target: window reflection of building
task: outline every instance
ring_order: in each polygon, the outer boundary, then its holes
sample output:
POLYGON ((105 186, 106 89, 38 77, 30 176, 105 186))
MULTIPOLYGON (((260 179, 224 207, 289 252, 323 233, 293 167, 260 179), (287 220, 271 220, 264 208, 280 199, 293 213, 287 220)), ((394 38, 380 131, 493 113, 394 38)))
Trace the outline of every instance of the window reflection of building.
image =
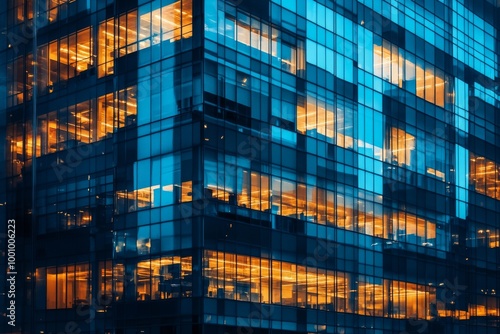
MULTIPOLYGON (((273 57, 273 64, 289 73, 302 75, 305 68, 305 54, 303 41, 296 41, 296 46, 282 40, 280 31, 254 18, 252 18, 242 13, 238 13, 237 17, 220 12, 224 16, 224 24, 219 25, 219 34, 223 35, 232 40, 260 51, 273 57)), ((240 48, 229 42, 227 46, 235 48, 240 48)), ((251 56, 258 55, 252 52, 251 56)))
POLYGON ((184 174, 181 166, 184 166, 191 161, 189 154, 181 154, 178 152, 173 154, 166 154, 148 161, 144 161, 134 164, 134 187, 131 189, 121 189, 115 192, 115 213, 119 214, 174 204, 184 203, 193 201, 193 184, 192 180, 182 180, 184 174), (139 178, 144 181, 139 186, 139 178), (147 174, 146 178, 142 177, 147 174), (148 173, 151 169, 151 174, 148 173))

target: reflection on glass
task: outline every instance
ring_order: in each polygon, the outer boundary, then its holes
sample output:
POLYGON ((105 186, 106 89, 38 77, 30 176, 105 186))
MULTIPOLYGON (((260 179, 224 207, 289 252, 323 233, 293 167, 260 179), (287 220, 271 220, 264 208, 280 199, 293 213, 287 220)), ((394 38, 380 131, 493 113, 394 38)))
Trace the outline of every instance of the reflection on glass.
POLYGON ((72 148, 81 143, 87 144, 93 141, 92 118, 91 114, 92 110, 90 100, 84 102, 54 111, 38 117, 38 135, 39 145, 37 145, 37 156, 55 152, 61 150, 72 148))
POLYGON ((438 307, 445 313, 446 306, 442 304, 436 305, 436 287, 388 280, 370 276, 358 276, 353 280, 352 274, 306 266, 278 260, 271 260, 251 256, 206 250, 204 257, 203 279, 204 283, 204 295, 211 298, 227 299, 268 303, 331 311, 355 313, 364 315, 403 318, 431 319, 431 309, 438 307))
POLYGON ((97 99, 97 108, 95 108, 94 100, 85 101, 71 106, 47 113, 38 117, 37 156, 43 155, 75 147, 81 144, 86 144, 91 143, 109 136, 117 129, 132 125, 136 123, 137 108, 136 95, 136 87, 133 86, 114 93, 110 93, 102 96, 97 99))
POLYGON ((24 103, 25 100, 31 100, 33 81, 33 59, 32 54, 28 54, 26 58, 22 57, 17 58, 7 64, 7 78, 8 82, 7 91, 8 100, 7 104, 9 108, 16 105, 24 103))
POLYGON ((137 106, 137 101, 136 86, 133 86, 126 89, 122 89, 114 94, 112 93, 99 97, 97 101, 97 141, 110 135, 118 129, 131 125, 136 124, 137 106))
POLYGON ((299 98, 296 111, 297 113, 297 131, 313 137, 322 138, 328 142, 337 144, 338 146, 346 148, 354 148, 354 120, 355 114, 354 105, 346 100, 338 99, 336 105, 330 100, 326 100, 320 97, 317 97, 312 94, 308 94, 306 101, 299 98))
MULTIPOLYGON (((273 62, 282 69, 290 73, 303 75, 305 68, 305 57, 304 44, 301 40, 295 46, 281 40, 279 30, 257 20, 252 18, 250 26, 250 20, 244 14, 236 18, 230 15, 220 12, 224 16, 224 22, 219 27, 219 34, 227 37, 242 44, 261 51, 274 57, 273 62)), ((226 45, 231 47, 231 42, 226 45)))
POLYGON ((409 213, 399 212, 392 215, 391 224, 392 228, 390 232, 394 240, 430 247, 436 247, 437 240, 436 237, 436 223, 423 219, 409 213))
POLYGON ((432 65, 426 63, 419 59, 415 62, 415 57, 408 53, 405 54, 404 50, 400 49, 386 40, 383 40, 381 45, 374 44, 374 75, 378 76, 391 83, 407 90, 426 100, 443 108, 445 104, 445 76, 443 72, 437 69, 432 65))
POLYGON ((148 7, 143 7, 139 9, 139 15, 137 10, 133 10, 118 17, 109 19, 100 23, 98 34, 98 76, 101 77, 114 73, 114 67, 113 63, 115 57, 120 57, 165 41, 174 42, 183 38, 186 39, 192 37, 192 0, 182 0, 142 14, 142 9, 148 7))
POLYGON ((400 166, 412 166, 412 156, 414 160, 415 159, 414 155, 416 154, 415 149, 415 137, 403 130, 398 128, 393 127, 390 129, 389 148, 386 152, 386 161, 392 163, 397 164, 400 166))

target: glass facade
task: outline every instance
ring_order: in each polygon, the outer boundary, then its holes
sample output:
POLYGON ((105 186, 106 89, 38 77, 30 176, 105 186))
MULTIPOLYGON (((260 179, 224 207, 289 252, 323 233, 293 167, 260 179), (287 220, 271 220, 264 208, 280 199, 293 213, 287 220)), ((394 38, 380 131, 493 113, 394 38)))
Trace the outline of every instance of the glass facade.
POLYGON ((4 291, 12 291, 10 277, 15 276, 15 294, 5 293, 0 300, 2 333, 182 334, 187 333, 292 333, 497 333, 500 323, 500 176, 500 97, 499 53, 500 5, 496 0, 426 0, 404 1, 370 0, 135 0, 7 0, 0 5, 1 38, 0 53, 0 135, 3 141, 0 168, 1 266, 4 291), (9 220, 15 220, 15 253, 7 226, 9 220))

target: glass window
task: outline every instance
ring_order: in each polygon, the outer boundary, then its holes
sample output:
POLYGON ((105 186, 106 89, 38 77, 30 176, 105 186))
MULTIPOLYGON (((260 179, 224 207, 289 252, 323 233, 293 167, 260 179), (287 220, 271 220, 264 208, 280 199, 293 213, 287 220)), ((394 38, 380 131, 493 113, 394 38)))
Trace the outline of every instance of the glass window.
POLYGON ((114 105, 113 92, 102 96, 98 98, 97 107, 97 138, 101 139, 114 132, 115 127, 114 120, 114 105))
MULTIPOLYGON (((416 317, 420 319, 429 319, 433 316, 432 312, 436 306, 436 288, 419 284, 387 280, 371 276, 357 276, 354 282, 350 274, 306 266, 278 260, 270 260, 263 258, 205 250, 203 274, 205 296, 214 298, 259 301, 266 303, 270 302, 283 305, 317 309, 329 311, 346 312, 372 316, 388 316, 396 318, 407 318, 416 317)), ((445 305, 437 305, 442 313, 445 305)))
POLYGON ((98 55, 98 78, 114 73, 114 40, 115 36, 114 29, 114 19, 108 19, 107 21, 103 21, 99 26, 98 33, 98 46, 99 50, 98 55))
POLYGON ((63 37, 59 39, 59 48, 56 40, 49 43, 48 63, 45 67, 48 68, 49 76, 49 82, 47 83, 49 87, 49 92, 52 92, 54 83, 72 78, 84 71, 90 68, 93 64, 91 27, 80 30, 79 32, 63 37))
POLYGON ((493 198, 500 199, 500 187, 496 187, 500 180, 500 166, 493 161, 482 156, 471 153, 470 156, 470 183, 475 191, 477 192, 493 198))
POLYGON ((375 42, 373 51, 374 65, 374 75, 382 78, 399 87, 403 87, 410 92, 426 100, 439 106, 444 107, 445 91, 445 75, 443 71, 435 69, 433 65, 427 64, 420 59, 415 60, 415 56, 401 49, 385 40, 381 42, 375 42))
MULTIPOLYGON (((89 291, 91 277, 90 268, 88 263, 80 264, 45 268, 46 279, 37 280, 37 283, 46 284, 46 309, 61 309, 75 307, 82 305, 88 305, 90 301, 90 289, 89 291)), ((40 269, 40 273, 44 272, 40 269)))
POLYGON ((386 151, 386 161, 403 166, 414 167, 412 164, 412 158, 414 159, 415 151, 415 137, 401 129, 396 128, 392 127, 390 130, 390 144, 389 150, 386 151))

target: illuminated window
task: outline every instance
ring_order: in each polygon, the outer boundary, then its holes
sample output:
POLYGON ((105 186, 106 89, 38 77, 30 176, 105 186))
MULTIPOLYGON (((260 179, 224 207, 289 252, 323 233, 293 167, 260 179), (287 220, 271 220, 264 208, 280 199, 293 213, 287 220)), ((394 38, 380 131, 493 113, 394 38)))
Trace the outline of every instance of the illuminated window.
POLYGON ((183 0, 181 9, 181 1, 165 6, 161 10, 161 21, 162 41, 169 41, 171 42, 179 40, 182 38, 188 38, 192 36, 192 0, 183 0))
POLYGON ((92 127, 91 105, 90 101, 84 102, 54 111, 38 117, 38 139, 40 143, 39 148, 37 148, 37 155, 43 155, 57 151, 75 147, 81 143, 89 143, 93 141, 92 138, 93 134, 92 127))
MULTIPOLYGON (((13 24, 21 23, 25 21, 25 20, 29 20, 33 19, 33 0, 12 0, 8 1, 9 13, 8 20, 9 18, 9 24, 13 24), (12 19, 15 21, 12 23, 12 19)), ((7 4, 6 7, 7 9, 7 4)))
POLYGON ((354 134, 354 106, 349 102, 339 99, 335 107, 333 102, 308 94, 306 101, 299 97, 296 111, 297 113, 297 131, 313 137, 323 138, 328 142, 335 143, 339 146, 346 148, 353 148, 354 142, 353 138, 354 134))
POLYGON ((40 76, 39 80, 44 83, 47 87, 40 87, 41 91, 51 93, 54 89, 54 84, 60 81, 64 81, 74 77, 87 70, 93 66, 93 58, 92 45, 91 28, 86 28, 77 32, 53 41, 45 45, 39 46, 43 50, 49 49, 46 56, 45 51, 41 52, 42 57, 39 61, 40 76))
POLYGON ((57 214, 59 226, 60 230, 70 229, 87 226, 91 223, 92 217, 89 207, 83 207, 78 209, 69 209, 62 211, 58 211, 57 214))
POLYGON ((399 212, 392 215, 392 238, 395 240, 406 242, 418 245, 430 247, 436 247, 437 238, 436 237, 436 225, 435 223, 415 216, 407 213, 399 212))
POLYGON ((114 19, 110 19, 103 22, 99 25, 98 34, 99 47, 98 58, 98 78, 114 73, 114 40, 115 36, 114 27, 114 19))
POLYGON ((113 272, 112 263, 111 259, 106 261, 99 261, 98 284, 98 292, 99 296, 97 300, 100 301, 110 301, 113 297, 113 272))
POLYGON ((445 96, 446 92, 445 81, 445 77, 444 72, 436 68, 435 71, 435 104, 441 107, 445 107, 445 96))
POLYGON ((484 157, 476 155, 472 153, 470 155, 470 183, 475 191, 477 192, 493 198, 500 199, 500 165, 484 157))
POLYGON ((414 152, 415 148, 415 137, 401 129, 395 128, 394 127, 390 129, 390 141, 389 150, 386 151, 386 161, 403 166, 412 166, 412 157, 417 152, 414 152))
POLYGON ((415 317, 418 319, 429 319, 432 317, 429 313, 430 305, 432 304, 436 305, 436 289, 431 287, 398 281, 392 281, 390 289, 390 296, 392 304, 391 316, 395 318, 408 318, 415 317))
POLYGON ((261 51, 274 57, 273 62, 277 66, 286 71, 293 74, 298 74, 303 76, 305 68, 305 54, 303 41, 298 41, 296 45, 292 45, 282 41, 280 37, 280 33, 278 29, 272 27, 255 19, 245 19, 245 14, 238 18, 225 14, 224 23, 219 28, 219 33, 229 38, 242 44, 261 51))
POLYGON ((415 60, 414 56, 397 47, 384 39, 380 45, 374 44, 374 75, 378 76, 391 83, 401 88, 403 87, 410 92, 415 94, 419 97, 424 99, 439 106, 444 107, 446 89, 450 89, 450 87, 445 87, 445 76, 443 71, 434 68, 434 66, 427 64, 420 59, 415 60))
POLYGON ((384 293, 384 283, 382 279, 378 278, 371 277, 365 276, 361 276, 358 282, 358 304, 357 306, 359 315, 360 314, 371 316, 383 316, 387 314, 388 304, 388 300, 384 293))
MULTIPOLYGON (((227 164, 224 168, 218 167, 214 161, 205 160, 205 179, 207 183, 205 193, 207 197, 254 210, 258 210, 302 220, 314 222, 321 224, 339 224, 343 227, 347 224, 353 229, 353 206, 352 197, 348 196, 346 208, 343 195, 337 202, 340 206, 338 210, 340 217, 336 218, 335 195, 333 191, 277 177, 273 177, 270 185, 270 176, 242 168, 237 168, 227 164)), ((373 220, 373 212, 366 218, 367 229, 374 233, 381 234, 380 217, 373 220)))
POLYGON ((192 0, 182 0, 154 10, 143 12, 150 7, 145 6, 121 15, 119 17, 109 19, 100 23, 98 33, 99 45, 98 56, 98 76, 101 77, 114 73, 114 58, 123 56, 136 51, 150 47, 164 41, 174 42, 182 39, 186 39, 192 37, 192 0))
POLYGON ((236 39, 240 42, 246 45, 251 45, 250 40, 250 26, 249 26, 243 22, 238 21, 236 26, 237 30, 236 35, 236 39))
POLYGON ((384 225, 384 220, 382 214, 382 208, 378 204, 368 201, 358 200, 358 231, 369 235, 386 238, 388 237, 388 233, 387 229, 384 225))
POLYGON ((204 295, 211 298, 228 299, 269 303, 331 311, 355 313, 364 315, 403 318, 416 317, 420 319, 430 319, 432 304, 444 310, 444 305, 436 305, 436 288, 419 284, 385 280, 369 276, 359 276, 355 281, 351 279, 350 274, 306 266, 278 260, 270 260, 257 257, 206 250, 204 257, 203 279, 204 285, 204 295))
POLYGON ((38 2, 38 6, 41 11, 41 15, 51 23, 56 22, 54 21, 67 18, 69 12, 77 8, 76 0, 46 0, 39 3, 38 2))
POLYGON ((23 170, 24 162, 25 161, 31 158, 32 142, 32 137, 31 122, 24 123, 19 122, 8 125, 6 132, 6 138, 8 145, 6 145, 7 174, 8 176, 21 175, 23 170))
POLYGON ((136 123, 137 109, 137 98, 136 85, 128 88, 120 90, 117 94, 118 101, 117 107, 115 110, 115 118, 118 128, 122 128, 136 123))
POLYGON ((137 10, 134 10, 118 17, 116 21, 117 25, 115 39, 116 37, 115 43, 118 53, 118 57, 137 51, 137 10))
POLYGON ((174 256, 172 257, 166 257, 142 261, 137 263, 136 279, 135 298, 140 301, 149 300, 165 299, 183 297, 190 297, 192 294, 192 257, 185 257, 174 256))
POLYGON ((87 144, 104 138, 110 135, 117 129, 129 126, 136 123, 137 106, 136 101, 136 87, 134 86, 119 91, 114 94, 112 93, 101 96, 97 100, 97 109, 94 105, 94 100, 85 101, 71 106, 47 113, 38 117, 37 156, 44 155, 50 153, 75 147, 81 144, 87 144))
POLYGON ((136 123, 137 111, 137 101, 136 86, 133 86, 126 89, 120 90, 114 94, 112 93, 99 97, 97 103, 97 138, 101 139, 112 134, 116 129, 125 127, 136 123))
POLYGON ((350 230, 354 230, 354 198, 351 196, 340 193, 337 193, 336 198, 336 206, 337 210, 336 214, 336 223, 339 227, 350 230))
POLYGON ((425 77, 424 64, 421 60, 417 60, 416 73, 416 95, 421 98, 425 98, 425 77))
POLYGON ((119 214, 119 213, 132 212, 143 209, 149 208, 155 200, 154 198, 155 190, 159 188, 159 185, 147 187, 135 190, 126 191, 126 190, 116 191, 116 213, 119 214))
POLYGON ((88 264, 81 264, 53 267, 49 267, 44 270, 37 269, 37 273, 41 273, 45 272, 45 277, 37 277, 37 286, 42 284, 45 286, 38 286, 39 291, 45 291, 47 309, 60 309, 76 307, 80 305, 89 305, 91 300, 90 291, 90 286, 91 272, 88 264))
POLYGON ((114 116, 114 103, 113 92, 105 95, 98 98, 97 107, 97 138, 101 139, 113 133, 115 129, 114 116))
POLYGON ((479 227, 475 224, 469 224, 469 230, 467 236, 467 246, 477 248, 481 247, 486 248, 496 248, 500 247, 500 230, 489 227, 483 226, 479 227))

